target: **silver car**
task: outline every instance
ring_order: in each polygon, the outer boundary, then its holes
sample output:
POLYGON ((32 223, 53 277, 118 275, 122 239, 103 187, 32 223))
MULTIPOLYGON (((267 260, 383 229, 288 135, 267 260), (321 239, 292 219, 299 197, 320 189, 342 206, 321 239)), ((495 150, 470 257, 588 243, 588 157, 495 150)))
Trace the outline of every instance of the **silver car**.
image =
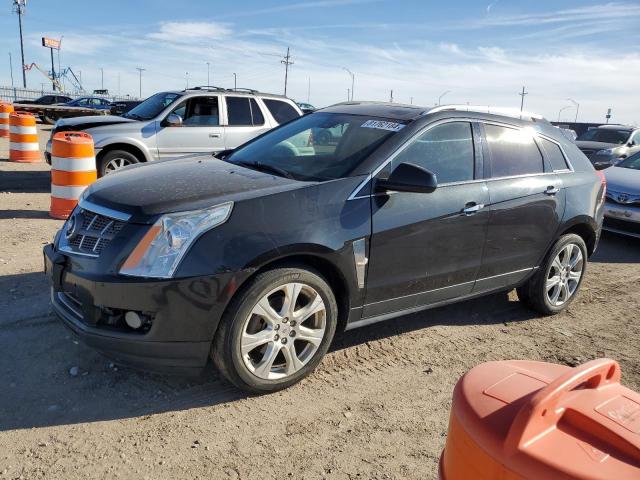
POLYGON ((605 207, 605 216, 603 229, 640 238, 640 152, 603 171, 607 182, 607 199, 605 207))
MULTIPOLYGON (((252 90, 236 89, 232 90, 208 87, 198 87, 188 90, 156 93, 122 116, 101 116, 79 117, 58 120, 50 135, 63 131, 85 131, 93 137, 96 153, 96 164, 98 175, 102 176, 131 164, 194 154, 211 153, 235 148, 272 128, 302 115, 302 112, 295 102, 283 96, 263 93, 252 90)), ((45 155, 51 164, 51 140, 49 140, 45 155)))
POLYGON ((605 169, 640 151, 640 128, 629 126, 609 124, 589 129, 576 138, 576 144, 581 151, 586 155, 597 170, 605 169))

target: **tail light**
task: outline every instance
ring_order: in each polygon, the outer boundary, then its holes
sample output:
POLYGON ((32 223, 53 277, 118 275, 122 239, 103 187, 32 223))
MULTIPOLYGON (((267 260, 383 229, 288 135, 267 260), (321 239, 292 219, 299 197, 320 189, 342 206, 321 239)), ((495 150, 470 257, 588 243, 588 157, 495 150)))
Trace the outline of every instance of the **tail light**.
POLYGON ((607 184, 606 177, 603 171, 598 171, 598 169, 595 173, 600 177, 602 186, 603 187, 602 192, 602 196, 601 200, 605 200, 604 199, 606 195, 607 184))

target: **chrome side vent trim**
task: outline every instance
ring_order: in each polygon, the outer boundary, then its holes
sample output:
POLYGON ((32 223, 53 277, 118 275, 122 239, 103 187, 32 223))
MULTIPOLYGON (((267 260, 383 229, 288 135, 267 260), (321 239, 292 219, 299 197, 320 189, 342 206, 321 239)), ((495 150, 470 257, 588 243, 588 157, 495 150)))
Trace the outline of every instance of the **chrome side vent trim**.
POLYGON ((366 255, 366 246, 365 239, 364 238, 355 240, 352 244, 356 274, 358 286, 361 290, 365 287, 366 273, 366 267, 368 263, 368 258, 366 255))

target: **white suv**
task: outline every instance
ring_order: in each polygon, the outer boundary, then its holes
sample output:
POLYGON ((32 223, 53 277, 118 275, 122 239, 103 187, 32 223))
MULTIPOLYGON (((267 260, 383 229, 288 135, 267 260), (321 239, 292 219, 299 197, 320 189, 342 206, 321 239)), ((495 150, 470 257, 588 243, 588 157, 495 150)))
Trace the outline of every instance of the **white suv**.
MULTIPOLYGON (((192 154, 205 153, 233 149, 272 128, 303 114, 295 102, 283 96, 261 93, 254 90, 240 89, 231 90, 214 87, 198 87, 188 90, 156 93, 122 116, 86 116, 58 120, 50 135, 63 131, 85 131, 92 136, 95 144, 97 169, 99 177, 130 164, 177 157, 192 154)), ((49 140, 45 154, 47 161, 51 164, 51 140, 49 140)))

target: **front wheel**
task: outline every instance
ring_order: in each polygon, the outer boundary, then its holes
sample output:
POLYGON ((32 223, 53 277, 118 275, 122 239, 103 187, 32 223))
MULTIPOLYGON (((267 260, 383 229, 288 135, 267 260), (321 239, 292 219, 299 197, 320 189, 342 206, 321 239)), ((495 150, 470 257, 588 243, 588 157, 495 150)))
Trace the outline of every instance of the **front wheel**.
POLYGON ((538 272, 525 284, 517 289, 519 299, 535 310, 545 315, 553 315, 567 308, 575 297, 586 272, 587 262, 587 250, 585 242, 580 236, 573 234, 568 234, 561 236, 548 254, 538 272))
POLYGON ((136 156, 129 152, 122 150, 112 150, 103 154, 97 163, 98 175, 101 177, 120 170, 126 166, 138 163, 140 161, 136 156))
POLYGON ((337 321, 337 305, 333 292, 325 280, 314 271, 300 268, 279 268, 259 274, 242 289, 230 304, 223 318, 213 343, 211 356, 218 370, 231 382, 239 388, 250 393, 267 393, 285 388, 299 381, 315 369, 328 349, 335 332, 337 321))

